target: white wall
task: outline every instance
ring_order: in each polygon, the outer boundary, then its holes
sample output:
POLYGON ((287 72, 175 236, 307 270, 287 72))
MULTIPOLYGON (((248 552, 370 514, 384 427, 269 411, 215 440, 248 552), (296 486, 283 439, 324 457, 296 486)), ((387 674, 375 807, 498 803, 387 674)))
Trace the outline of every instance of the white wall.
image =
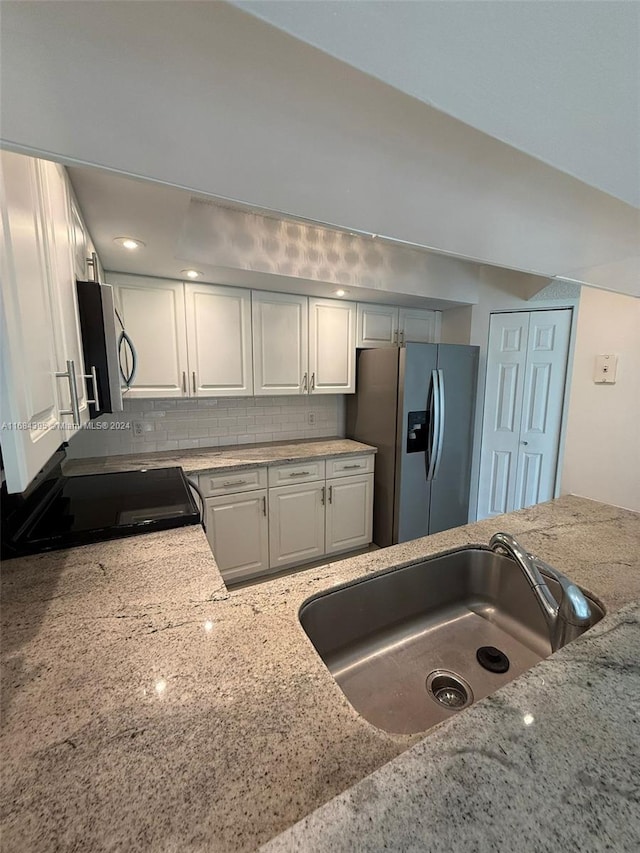
POLYGON ((600 286, 640 294, 637 254, 637 210, 420 102, 221 2, 10 2, 1 3, 2 143, 20 150, 44 153, 68 162, 89 163, 317 221, 375 233, 502 266, 586 279, 600 286))
POLYGON ((640 300, 585 287, 580 300, 564 462, 562 473, 562 492, 575 494, 640 512, 640 300), (593 382, 595 355, 607 353, 617 354, 619 359, 616 385, 600 385, 593 382))

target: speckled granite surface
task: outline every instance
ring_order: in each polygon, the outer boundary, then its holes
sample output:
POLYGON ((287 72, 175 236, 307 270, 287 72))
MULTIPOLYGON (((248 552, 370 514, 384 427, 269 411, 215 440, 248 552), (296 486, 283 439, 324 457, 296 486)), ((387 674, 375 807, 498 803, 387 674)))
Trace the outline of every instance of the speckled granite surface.
POLYGON ((239 470, 250 467, 263 467, 271 464, 308 461, 316 458, 355 455, 353 454, 377 452, 376 448, 350 439, 336 438, 335 439, 303 440, 293 442, 235 446, 224 449, 170 451, 67 460, 64 465, 64 473, 69 476, 164 467, 181 466, 187 474, 192 474, 218 470, 239 470))
MULTIPOLYGON (((637 650, 630 666, 628 646, 634 644, 631 614, 608 616, 596 632, 512 684, 504 708, 503 691, 424 736, 394 736, 373 728, 355 713, 312 648, 296 619, 304 598, 345 580, 471 542, 485 543, 498 528, 520 536, 524 544, 600 597, 612 612, 640 598, 640 516, 573 497, 231 592, 225 588, 201 529, 187 528, 6 562, 1 569, 3 681, 1 811, 3 848, 13 851, 252 851, 417 743, 417 752, 405 753, 434 806, 423 813, 437 820, 445 842, 456 821, 490 808, 489 790, 511 788, 510 809, 523 814, 508 849, 522 849, 520 833, 544 823, 589 821, 607 827, 617 818, 635 832, 634 792, 629 793, 631 705, 637 686, 637 650), (567 785, 575 770, 557 744, 563 739, 584 758, 574 790, 567 785), (541 721, 524 730, 516 717, 523 710, 541 721), (604 686, 616 691, 616 701, 605 707, 599 694, 604 686), (452 763, 429 763, 446 748, 452 763), (558 788, 539 782, 544 774, 559 779, 558 788)), ((376 792, 381 809, 399 809, 409 822, 422 805, 399 795, 410 791, 414 778, 394 769, 376 792), (395 805, 384 799, 396 790, 395 805)), ((398 849, 423 849, 420 838, 399 847, 375 828, 359 849, 398 849)), ((314 828, 307 834, 277 841, 290 850, 320 850, 314 828)), ((346 807, 355 819, 374 787, 346 807)), ((476 831, 491 841, 490 817, 476 831)), ((340 801, 335 804, 337 821, 345 820, 340 801)), ((536 850, 556 849, 546 840, 536 850)))

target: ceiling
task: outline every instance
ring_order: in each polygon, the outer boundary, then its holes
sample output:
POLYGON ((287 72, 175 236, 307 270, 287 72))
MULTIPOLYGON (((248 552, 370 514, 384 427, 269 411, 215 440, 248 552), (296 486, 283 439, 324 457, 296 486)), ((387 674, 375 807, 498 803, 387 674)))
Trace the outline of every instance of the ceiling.
POLYGON ((634 0, 592 0, 588 2, 473 0, 425 0, 421 2, 344 0, 230 0, 236 6, 336 58, 488 134, 630 204, 640 207, 640 4, 634 0))

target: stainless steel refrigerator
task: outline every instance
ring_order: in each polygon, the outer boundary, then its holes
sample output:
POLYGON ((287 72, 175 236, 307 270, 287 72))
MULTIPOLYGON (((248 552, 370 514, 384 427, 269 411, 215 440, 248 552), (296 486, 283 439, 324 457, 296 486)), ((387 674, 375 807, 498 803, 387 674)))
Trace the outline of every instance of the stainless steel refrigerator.
POLYGON ((409 343, 405 347, 360 350, 358 354, 356 394, 347 399, 347 436, 376 446, 373 541, 381 547, 413 539, 468 523, 471 462, 479 347, 459 345, 409 343))

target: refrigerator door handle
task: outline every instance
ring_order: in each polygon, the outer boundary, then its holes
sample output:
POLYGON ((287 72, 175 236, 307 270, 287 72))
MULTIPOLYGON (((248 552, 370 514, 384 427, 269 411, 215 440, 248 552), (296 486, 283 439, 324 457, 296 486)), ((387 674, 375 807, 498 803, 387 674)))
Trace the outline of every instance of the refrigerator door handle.
POLYGON ((428 453, 428 460, 427 481, 432 481, 435 475, 437 458, 438 443, 440 432, 440 409, 439 376, 438 372, 435 368, 432 372, 430 402, 430 437, 428 453))
POLYGON ((438 384, 439 410, 438 433, 435 467, 433 475, 433 479, 437 478, 441 463, 444 440, 445 422, 445 397, 444 374, 443 369, 438 369, 438 384))

